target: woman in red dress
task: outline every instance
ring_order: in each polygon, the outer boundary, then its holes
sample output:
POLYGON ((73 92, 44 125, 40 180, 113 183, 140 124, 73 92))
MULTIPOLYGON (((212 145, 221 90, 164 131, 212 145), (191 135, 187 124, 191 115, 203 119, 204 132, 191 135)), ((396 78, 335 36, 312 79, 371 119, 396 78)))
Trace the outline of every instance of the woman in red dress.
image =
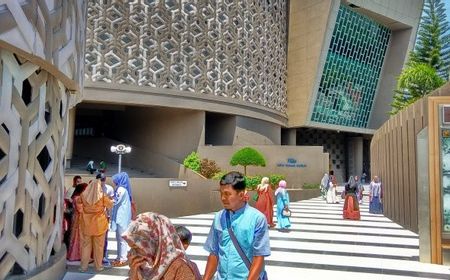
POLYGON ((360 212, 358 200, 356 194, 358 186, 358 185, 353 176, 351 176, 348 182, 345 186, 345 199, 343 211, 343 218, 346 219, 356 220, 360 220, 360 212))
POLYGON ((264 214, 267 220, 269 227, 274 227, 275 225, 273 221, 273 210, 274 204, 273 191, 269 183, 269 178, 267 177, 263 177, 261 183, 262 184, 259 184, 257 188, 258 196, 255 207, 257 209, 264 214))

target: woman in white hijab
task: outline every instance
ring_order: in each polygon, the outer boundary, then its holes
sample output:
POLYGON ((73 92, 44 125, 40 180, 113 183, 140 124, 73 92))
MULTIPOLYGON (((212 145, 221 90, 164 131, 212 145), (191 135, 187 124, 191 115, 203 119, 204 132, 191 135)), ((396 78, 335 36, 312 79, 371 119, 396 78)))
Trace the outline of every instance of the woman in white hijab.
POLYGON ((320 188, 322 199, 326 200, 327 193, 328 189, 329 177, 327 173, 325 173, 321 181, 321 185, 320 188))
POLYGON ((339 202, 336 196, 336 185, 334 185, 331 179, 329 179, 327 184, 328 186, 326 199, 327 203, 339 203, 339 202))

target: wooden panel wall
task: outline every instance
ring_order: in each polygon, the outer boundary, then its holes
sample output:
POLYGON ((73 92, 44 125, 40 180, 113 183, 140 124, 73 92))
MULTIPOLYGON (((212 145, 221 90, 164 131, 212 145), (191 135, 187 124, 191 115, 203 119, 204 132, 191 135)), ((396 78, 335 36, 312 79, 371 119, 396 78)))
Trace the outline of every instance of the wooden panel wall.
POLYGON ((418 101, 391 118, 378 129, 374 135, 371 144, 371 173, 373 176, 378 175, 383 183, 384 191, 384 198, 383 200, 385 216, 404 227, 417 233, 418 231, 418 209, 417 186, 417 172, 421 172, 416 169, 416 138, 418 133, 428 125, 428 98, 431 96, 450 96, 450 82, 445 85, 428 96, 418 101))

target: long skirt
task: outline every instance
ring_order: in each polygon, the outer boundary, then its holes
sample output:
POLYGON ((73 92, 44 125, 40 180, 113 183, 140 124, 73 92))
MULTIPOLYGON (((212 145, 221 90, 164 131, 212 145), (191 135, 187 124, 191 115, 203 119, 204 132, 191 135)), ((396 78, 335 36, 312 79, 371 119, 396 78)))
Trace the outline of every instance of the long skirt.
POLYGON ((382 214, 383 212, 383 206, 378 196, 377 197, 373 197, 370 202, 369 207, 369 213, 376 214, 382 214))
POLYGON ((256 203, 255 204, 255 208, 265 215, 268 225, 271 227, 275 226, 274 222, 273 221, 273 211, 274 203, 272 190, 269 188, 267 191, 263 192, 258 192, 258 199, 256 203))
POLYGON ((68 249, 67 256, 67 260, 72 261, 77 261, 81 260, 81 251, 80 222, 80 214, 76 212, 73 216, 73 219, 70 232, 70 243, 68 249))
POLYGON ((336 191, 334 187, 330 187, 327 192, 327 196, 326 199, 327 203, 337 203, 338 201, 336 195, 336 191))
POLYGON ((360 213, 358 200, 354 194, 347 194, 345 198, 344 206, 343 211, 343 218, 346 219, 356 220, 360 220, 360 213))
POLYGON ((282 215, 282 211, 284 208, 284 204, 282 203, 277 203, 277 223, 276 228, 279 229, 287 229, 291 227, 291 225, 289 217, 286 217, 282 215))

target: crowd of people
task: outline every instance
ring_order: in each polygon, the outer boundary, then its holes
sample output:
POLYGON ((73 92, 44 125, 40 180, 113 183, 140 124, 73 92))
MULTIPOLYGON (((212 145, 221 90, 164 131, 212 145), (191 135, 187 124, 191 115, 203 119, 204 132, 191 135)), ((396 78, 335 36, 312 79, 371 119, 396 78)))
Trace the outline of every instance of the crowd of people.
POLYGON ((187 280, 212 279, 216 274, 223 279, 267 279, 264 264, 264 258, 270 255, 269 229, 275 227, 273 207, 277 203, 277 228, 282 231, 290 228, 289 194, 286 190, 287 183, 283 180, 279 182, 278 187, 274 193, 268 178, 264 177, 257 189, 258 196, 255 209, 249 205, 244 176, 238 172, 231 172, 223 176, 220 182, 220 193, 223 209, 216 214, 204 247, 209 252, 209 256, 203 278, 194 262, 189 259, 185 252, 192 239, 192 233, 184 226, 174 226, 167 217, 156 213, 148 212, 135 216, 133 212, 133 200, 130 181, 127 173, 123 172, 113 175, 111 179, 113 186, 106 184, 106 175, 102 172, 97 174, 95 179, 83 184, 81 176, 74 176, 72 186, 65 192, 64 241, 68 249, 67 260, 80 262, 79 272, 87 272, 89 263, 93 263, 95 270, 99 272, 110 266, 117 267, 129 265, 129 276, 131 280, 152 279, 183 279, 187 280), (117 257, 111 264, 108 258, 107 241, 108 230, 115 232, 117 247, 117 257))
MULTIPOLYGON (((361 215, 359 205, 363 203, 364 191, 364 184, 360 181, 358 176, 350 176, 349 180, 345 184, 344 189, 341 194, 341 198, 344 199, 343 214, 343 219, 360 220, 361 215)), ((383 197, 383 188, 378 176, 374 176, 369 185, 369 213, 374 214, 383 214, 383 209, 382 199, 383 197)), ((325 173, 321 181, 321 190, 322 198, 329 204, 339 203, 339 198, 336 191, 337 183, 336 178, 331 170, 329 175, 325 173)))
MULTIPOLYGON (((110 266, 116 267, 129 265, 129 280, 154 279, 172 280, 179 279, 189 280, 210 279, 268 279, 264 264, 265 258, 271 254, 269 235, 269 229, 274 228, 287 233, 291 227, 290 220, 289 197, 286 180, 279 181, 276 190, 271 186, 269 178, 263 177, 256 190, 255 207, 250 206, 244 175, 238 172, 229 172, 222 177, 219 184, 221 201, 224 208, 216 213, 203 248, 209 253, 203 278, 194 262, 187 256, 186 251, 192 239, 192 233, 184 226, 174 226, 168 218, 160 214, 148 212, 135 215, 131 184, 127 173, 123 172, 111 176, 112 186, 106 184, 106 173, 99 173, 94 180, 84 184, 80 176, 73 177, 73 186, 65 193, 64 240, 68 249, 67 256, 68 261, 80 261, 79 272, 86 272, 91 261, 96 271, 101 271, 110 266), (107 246, 109 230, 115 233, 117 245, 117 258, 109 263, 107 246), (274 207, 276 203, 276 222, 274 218, 274 207)), ((344 200, 343 215, 344 219, 360 220, 359 206, 363 201, 363 186, 357 176, 351 176, 346 184, 342 196, 344 200)), ((370 184, 369 207, 371 213, 382 213, 382 186, 376 175, 370 184)), ((336 180, 332 172, 324 175, 321 184, 326 190, 325 200, 329 203, 339 203, 336 193, 336 180)))

